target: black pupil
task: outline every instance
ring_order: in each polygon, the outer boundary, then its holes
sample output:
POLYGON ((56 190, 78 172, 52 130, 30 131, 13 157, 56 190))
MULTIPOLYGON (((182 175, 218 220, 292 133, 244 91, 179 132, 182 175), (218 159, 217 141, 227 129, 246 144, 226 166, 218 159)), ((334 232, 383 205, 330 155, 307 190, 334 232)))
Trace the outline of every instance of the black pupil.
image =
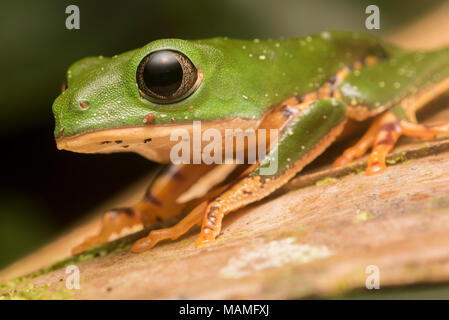
POLYGON ((183 70, 181 65, 173 52, 165 50, 167 51, 159 51, 150 55, 143 72, 143 78, 147 88, 157 95, 168 97, 175 93, 182 83, 183 74, 183 70))

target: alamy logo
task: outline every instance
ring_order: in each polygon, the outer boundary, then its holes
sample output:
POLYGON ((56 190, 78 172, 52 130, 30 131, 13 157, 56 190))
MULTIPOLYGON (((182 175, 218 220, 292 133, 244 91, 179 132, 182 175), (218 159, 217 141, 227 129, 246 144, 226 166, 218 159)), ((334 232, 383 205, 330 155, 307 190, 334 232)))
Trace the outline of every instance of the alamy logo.
POLYGON ((65 24, 66 28, 70 30, 75 29, 80 29, 80 11, 78 6, 74 5, 70 5, 66 7, 65 13, 70 15, 66 18, 65 24))
POLYGON ((173 131, 170 137, 170 141, 177 142, 170 150, 170 159, 173 164, 235 164, 255 164, 257 161, 268 160, 269 166, 262 165, 259 170, 261 175, 273 175, 278 170, 278 157, 277 148, 273 148, 274 143, 278 140, 278 129, 270 129, 268 134, 266 129, 248 129, 244 130, 237 128, 224 130, 224 139, 220 130, 213 128, 209 128, 202 132, 201 121, 193 121, 192 136, 188 130, 179 128, 173 131), (267 148, 267 140, 270 140, 270 147, 267 148), (271 150, 269 154, 267 159, 267 150, 271 150))
POLYGON ((80 288, 80 271, 78 266, 74 265, 70 265, 66 267, 65 273, 69 275, 67 276, 66 281, 66 288, 70 290, 79 290, 80 288))
POLYGON ((376 265, 370 265, 366 267, 365 272, 365 273, 370 275, 366 278, 366 280, 365 285, 368 290, 376 289, 380 289, 380 270, 378 266, 376 265))
POLYGON ((370 5, 366 7, 365 13, 370 15, 366 18, 365 23, 365 27, 369 30, 377 29, 378 31, 380 28, 380 11, 378 6, 374 5, 370 5))

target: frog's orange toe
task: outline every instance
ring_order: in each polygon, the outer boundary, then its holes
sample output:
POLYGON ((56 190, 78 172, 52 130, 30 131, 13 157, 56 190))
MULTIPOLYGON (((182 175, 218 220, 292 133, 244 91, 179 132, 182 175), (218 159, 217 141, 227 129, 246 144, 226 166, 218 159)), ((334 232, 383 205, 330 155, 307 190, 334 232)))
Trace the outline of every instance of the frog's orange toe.
POLYGON ((97 236, 92 236, 85 239, 84 242, 75 247, 71 249, 72 255, 76 255, 81 253, 91 248, 101 244, 107 241, 103 237, 97 236))
POLYGON ((333 162, 332 167, 339 167, 348 164, 353 161, 355 157, 350 149, 349 149, 344 152, 344 153, 333 162))
POLYGON ((73 248, 72 249, 71 251, 72 255, 76 255, 80 254, 88 249, 88 247, 87 247, 83 244, 85 243, 81 244, 73 248))
POLYGON ((215 239, 207 238, 202 235, 200 235, 197 240, 196 239, 195 246, 198 248, 202 248, 207 247, 211 245, 215 242, 215 239))
POLYGON ((140 239, 133 244, 132 249, 131 247, 132 252, 137 253, 143 252, 149 250, 154 247, 157 243, 158 241, 153 240, 150 236, 147 236, 147 237, 140 239))
POLYGON ((367 176, 371 176, 374 175, 379 174, 386 170, 386 164, 377 162, 370 165, 368 165, 365 172, 367 176))
POLYGON ((374 148, 369 157, 367 166, 366 171, 365 170, 366 175, 370 176, 381 173, 387 169, 386 162, 386 157, 389 151, 393 146, 389 146, 388 148, 384 148, 383 144, 374 148))
POLYGON ((373 123, 368 130, 357 143, 353 146, 345 150, 343 154, 334 161, 333 167, 337 167, 351 163, 354 160, 360 158, 365 155, 368 150, 373 144, 377 134, 378 134, 380 123, 379 119, 373 123))

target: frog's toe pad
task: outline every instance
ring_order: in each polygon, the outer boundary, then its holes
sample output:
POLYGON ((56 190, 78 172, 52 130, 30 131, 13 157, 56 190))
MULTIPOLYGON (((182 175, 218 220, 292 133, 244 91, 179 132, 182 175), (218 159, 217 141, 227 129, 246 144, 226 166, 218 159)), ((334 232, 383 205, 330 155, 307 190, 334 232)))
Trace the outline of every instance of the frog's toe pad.
POLYGON ((131 247, 132 252, 137 253, 143 252, 149 250, 155 246, 157 244, 158 240, 154 239, 149 235, 147 237, 140 239, 133 244, 132 249, 131 247))
POLYGON ((72 255, 76 255, 81 253, 91 248, 99 245, 103 243, 107 242, 107 240, 100 236, 93 236, 86 238, 82 243, 75 247, 71 249, 72 255))
POLYGON ((197 239, 195 243, 195 246, 198 248, 202 248, 210 246, 214 243, 215 243, 215 239, 211 238, 207 238, 205 237, 201 234, 197 239))
POLYGON ((131 249, 133 252, 138 253, 146 251, 152 249, 158 242, 165 240, 170 240, 168 239, 174 240, 178 238, 188 230, 180 229, 175 226, 170 228, 160 229, 151 231, 146 237, 140 239, 134 243, 131 249))

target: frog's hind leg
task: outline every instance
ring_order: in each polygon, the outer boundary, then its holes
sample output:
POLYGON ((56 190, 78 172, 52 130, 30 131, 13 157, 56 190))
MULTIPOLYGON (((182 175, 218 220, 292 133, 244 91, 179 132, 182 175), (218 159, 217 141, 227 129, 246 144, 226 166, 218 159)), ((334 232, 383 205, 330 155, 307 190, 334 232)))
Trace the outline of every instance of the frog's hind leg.
POLYGON ((393 148, 399 137, 403 135, 420 138, 428 140, 434 140, 439 135, 444 135, 449 137, 449 124, 439 126, 429 127, 404 120, 400 120, 393 112, 389 111, 382 116, 382 123, 375 141, 370 155, 368 161, 368 165, 366 171, 366 175, 373 175, 381 172, 386 169, 386 156, 393 148))
POLYGON ((429 140, 434 140, 438 135, 443 134, 449 137, 449 124, 433 127, 429 127, 405 120, 400 119, 393 111, 388 111, 377 117, 365 135, 361 138, 357 144, 347 150, 334 162, 334 166, 338 166, 346 164, 350 162, 354 159, 363 156, 371 146, 372 150, 369 156, 366 172, 367 175, 372 175, 383 172, 386 168, 386 158, 388 154, 394 147, 398 139, 402 135, 421 138, 429 140))
POLYGON ((334 167, 345 165, 352 162, 355 159, 357 159, 365 155, 369 148, 373 146, 374 143, 381 124, 381 117, 378 117, 370 126, 369 128, 359 141, 353 146, 345 150, 343 154, 334 161, 333 166, 334 167))
POLYGON ((401 134, 401 128, 399 124, 399 120, 392 112, 388 111, 382 115, 379 119, 379 124, 378 131, 373 142, 373 147, 368 159, 368 164, 366 170, 366 175, 373 175, 381 172, 386 169, 386 156, 394 147, 401 134))
POLYGON ((398 138, 402 135, 427 139, 432 141, 439 134, 448 134, 449 125, 445 125, 433 127, 427 127, 416 123, 416 112, 430 102, 449 90, 449 76, 436 82, 421 88, 416 92, 405 97, 394 107, 380 115, 375 119, 366 133, 354 146, 347 149, 340 157, 336 159, 333 165, 335 167, 351 163, 354 159, 362 157, 371 146, 373 148, 368 160, 367 175, 371 175, 382 172, 386 169, 385 160, 387 155, 393 148, 396 143, 398 138))
POLYGON ((72 249, 72 254, 77 254, 82 252, 89 248, 108 241, 115 235, 119 235, 126 228, 132 228, 139 225, 148 226, 163 222, 167 222, 178 217, 189 202, 180 203, 175 200, 182 194, 202 176, 213 168, 215 165, 186 165, 182 164, 167 166, 160 172, 146 191, 142 200, 132 207, 115 209, 111 210, 104 215, 101 228, 98 234, 85 239, 84 242, 72 249))

